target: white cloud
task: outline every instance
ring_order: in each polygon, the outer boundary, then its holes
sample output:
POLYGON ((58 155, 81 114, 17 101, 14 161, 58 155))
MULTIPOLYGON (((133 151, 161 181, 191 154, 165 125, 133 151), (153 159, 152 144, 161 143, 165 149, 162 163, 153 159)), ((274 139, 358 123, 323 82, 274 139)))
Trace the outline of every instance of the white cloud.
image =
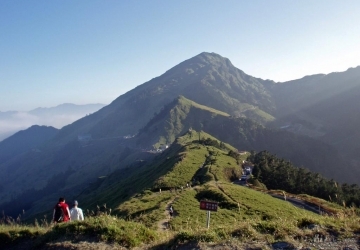
POLYGON ((0 119, 0 141, 13 134, 21 130, 24 130, 34 125, 39 125, 52 126, 59 129, 66 125, 70 124, 84 116, 82 115, 56 115, 38 116, 34 115, 24 112, 18 112, 8 117, 0 119))
POLYGON ((45 110, 47 112, 32 113, 26 112, 22 112, 2 113, 2 116, 0 116, 0 141, 13 134, 18 131, 26 129, 34 125, 39 125, 52 126, 56 128, 60 129, 64 126, 70 124, 79 119, 87 115, 87 114, 95 112, 104 105, 91 105, 86 108, 79 106, 74 106, 69 109, 65 111, 59 106, 56 108, 45 110))

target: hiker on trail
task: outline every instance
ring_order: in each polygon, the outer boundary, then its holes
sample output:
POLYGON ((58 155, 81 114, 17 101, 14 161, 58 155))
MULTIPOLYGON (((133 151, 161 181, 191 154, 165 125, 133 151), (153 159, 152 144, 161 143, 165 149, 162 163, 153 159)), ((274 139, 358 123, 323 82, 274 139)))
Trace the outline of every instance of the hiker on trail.
POLYGON ((70 211, 71 222, 72 221, 80 220, 83 221, 84 219, 84 217, 82 209, 78 207, 78 202, 76 199, 73 204, 74 206, 70 211))
POLYGON ((70 217, 70 213, 68 204, 65 203, 65 199, 61 197, 60 199, 59 197, 59 202, 55 205, 53 213, 53 222, 55 223, 66 222, 71 220, 70 217))
POLYGON ((172 205, 169 207, 169 211, 170 217, 173 217, 173 213, 174 213, 172 205))

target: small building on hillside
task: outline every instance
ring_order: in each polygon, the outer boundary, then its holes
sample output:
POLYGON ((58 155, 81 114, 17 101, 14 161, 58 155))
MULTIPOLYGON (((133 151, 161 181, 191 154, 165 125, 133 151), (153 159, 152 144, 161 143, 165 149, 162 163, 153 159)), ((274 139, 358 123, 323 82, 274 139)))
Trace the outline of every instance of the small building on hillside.
POLYGON ((163 151, 164 150, 165 150, 170 146, 166 145, 163 145, 163 144, 158 148, 163 151))

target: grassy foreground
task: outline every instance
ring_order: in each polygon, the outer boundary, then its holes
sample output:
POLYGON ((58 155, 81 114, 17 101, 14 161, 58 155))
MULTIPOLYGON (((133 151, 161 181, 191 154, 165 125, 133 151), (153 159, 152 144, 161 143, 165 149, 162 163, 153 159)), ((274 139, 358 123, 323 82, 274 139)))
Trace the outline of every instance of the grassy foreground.
POLYGON ((360 232, 359 217, 355 215, 343 216, 321 216, 295 207, 281 200, 275 199, 268 195, 246 188, 227 183, 217 184, 213 183, 203 187, 190 188, 176 194, 169 191, 163 192, 161 194, 148 192, 122 205, 124 213, 128 212, 128 220, 105 214, 95 217, 89 217, 84 221, 59 224, 54 226, 45 222, 26 225, 9 221, 2 221, 0 228, 0 248, 4 249, 13 245, 25 244, 34 249, 44 247, 47 243, 67 240, 75 243, 81 241, 89 241, 113 243, 126 248, 159 249, 175 248, 180 245, 196 242, 214 242, 218 244, 230 241, 237 244, 256 241, 270 243, 281 241, 293 242, 331 235, 339 239, 352 237, 360 232), (211 213, 210 229, 206 228, 206 211, 200 210, 196 197, 217 194, 222 201, 223 207, 216 212, 211 213), (175 210, 175 215, 171 220, 166 213, 167 204, 172 204, 175 210), (164 220, 168 223, 168 230, 159 229, 157 223, 164 220), (154 204, 160 204, 158 209, 147 209, 154 204), (223 190, 223 198, 217 192, 219 187, 223 190), (234 200, 240 200, 240 205, 235 204, 234 200), (141 202, 145 206, 140 206, 141 202))
POLYGON ((47 243, 59 240, 68 240, 76 242, 77 241, 91 239, 96 241, 113 242, 125 247, 134 247, 143 244, 148 244, 156 242, 159 240, 159 236, 155 231, 148 228, 142 224, 124 220, 108 215, 100 215, 102 216, 88 218, 84 221, 56 224, 58 225, 43 224, 41 225, 37 224, 33 226, 29 225, 13 224, 2 224, 0 227, 0 247, 3 248, 18 244, 27 244, 31 248, 38 248, 43 246, 47 243))

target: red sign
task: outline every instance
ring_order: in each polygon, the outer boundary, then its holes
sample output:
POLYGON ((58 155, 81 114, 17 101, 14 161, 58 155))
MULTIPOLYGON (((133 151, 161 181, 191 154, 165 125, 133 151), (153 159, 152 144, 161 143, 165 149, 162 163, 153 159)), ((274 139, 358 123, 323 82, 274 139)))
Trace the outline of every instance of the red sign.
POLYGON ((218 203, 217 202, 205 201, 200 201, 200 209, 203 210, 213 211, 217 211, 218 207, 218 203))

